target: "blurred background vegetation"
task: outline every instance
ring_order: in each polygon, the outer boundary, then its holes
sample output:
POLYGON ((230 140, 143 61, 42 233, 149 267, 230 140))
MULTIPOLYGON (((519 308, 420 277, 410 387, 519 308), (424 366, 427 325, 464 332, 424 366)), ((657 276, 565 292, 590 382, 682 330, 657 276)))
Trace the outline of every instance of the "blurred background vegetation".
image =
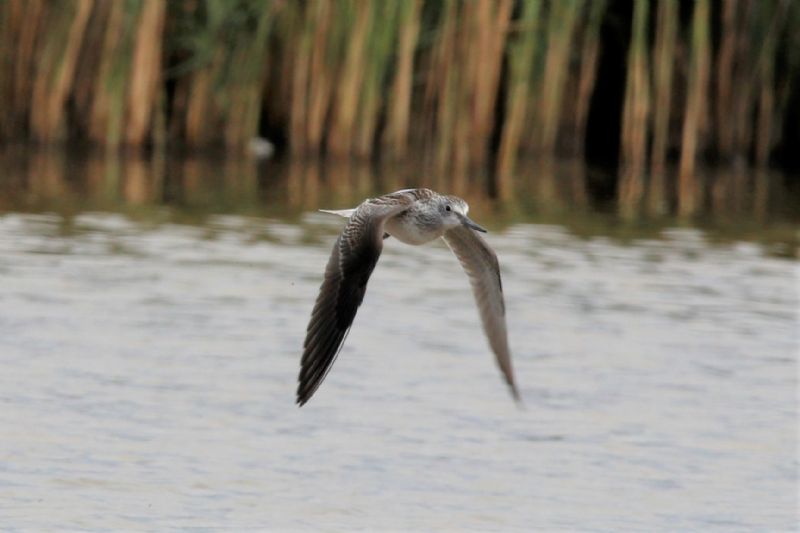
POLYGON ((598 170, 589 176, 590 186, 614 196, 623 214, 674 212, 690 216, 714 200, 715 190, 758 191, 758 171, 780 168, 783 183, 797 189, 800 159, 800 2, 788 0, 307 0, 0 0, 0 148, 22 144, 92 146, 108 151, 138 152, 148 157, 168 151, 246 154, 254 138, 265 137, 291 160, 353 160, 424 163, 429 174, 448 177, 448 187, 457 193, 474 186, 506 201, 531 184, 521 183, 555 160, 581 161, 598 170), (697 178, 709 167, 737 170, 734 178, 697 178))

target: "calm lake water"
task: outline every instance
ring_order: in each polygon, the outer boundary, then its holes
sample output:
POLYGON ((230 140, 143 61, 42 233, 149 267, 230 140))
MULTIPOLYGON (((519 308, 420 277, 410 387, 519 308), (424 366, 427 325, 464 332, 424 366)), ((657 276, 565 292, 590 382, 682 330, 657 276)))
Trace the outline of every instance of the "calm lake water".
POLYGON ((6 160, 0 186, 0 526, 5 529, 63 529, 158 530, 186 528, 296 530, 668 530, 769 531, 796 530, 798 521, 798 227, 791 215, 792 200, 778 190, 753 203, 748 195, 719 200, 727 209, 701 217, 700 227, 664 218, 622 222, 573 178, 530 183, 515 206, 500 209, 471 192, 472 217, 492 230, 486 237, 501 258, 511 342, 524 409, 512 402, 481 333, 466 277, 445 245, 410 247, 389 239, 342 354, 316 396, 301 410, 292 403, 304 332, 330 249, 343 220, 315 212, 318 207, 347 208, 356 197, 403 188, 404 175, 373 177, 367 171, 350 169, 343 178, 313 170, 271 169, 255 163, 157 163, 126 160, 72 161, 61 153, 6 160))

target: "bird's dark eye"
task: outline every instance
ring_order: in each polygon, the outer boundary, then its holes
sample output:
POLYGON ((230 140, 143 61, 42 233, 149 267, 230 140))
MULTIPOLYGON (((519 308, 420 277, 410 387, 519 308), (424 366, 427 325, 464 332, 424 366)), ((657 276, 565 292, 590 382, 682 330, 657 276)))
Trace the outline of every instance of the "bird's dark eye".
POLYGON ((445 210, 449 212, 451 211, 451 207, 450 205, 446 205, 445 208, 445 210))

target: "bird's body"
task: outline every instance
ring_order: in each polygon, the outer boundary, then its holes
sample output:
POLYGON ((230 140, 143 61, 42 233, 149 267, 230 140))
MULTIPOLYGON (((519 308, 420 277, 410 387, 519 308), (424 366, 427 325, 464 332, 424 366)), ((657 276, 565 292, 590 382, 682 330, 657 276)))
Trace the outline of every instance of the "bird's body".
POLYGON ((384 228, 386 233, 404 243, 412 245, 419 245, 428 243, 443 235, 445 228, 440 209, 435 202, 434 193, 428 189, 413 189, 396 193, 393 193, 398 196, 388 195, 394 198, 415 198, 409 203, 408 208, 393 216, 386 219, 384 228))
POLYGON ((458 197, 441 195, 429 189, 406 189, 365 201, 354 209, 327 212, 350 218, 337 240, 325 271, 325 277, 308 325, 301 365, 297 395, 298 404, 303 405, 310 399, 330 369, 342 345, 364 296, 368 280, 379 258, 385 237, 391 236, 406 244, 420 245, 442 237, 458 258, 469 277, 488 340, 514 397, 518 399, 507 340, 504 303, 498 262, 495 254, 474 230, 486 232, 467 217, 468 205, 458 197))

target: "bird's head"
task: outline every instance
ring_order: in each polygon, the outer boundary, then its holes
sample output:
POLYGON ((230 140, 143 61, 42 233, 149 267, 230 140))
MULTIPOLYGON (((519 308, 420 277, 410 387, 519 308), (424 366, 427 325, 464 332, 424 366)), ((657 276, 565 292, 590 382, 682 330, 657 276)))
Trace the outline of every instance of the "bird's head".
POLYGON ((462 225, 481 232, 488 232, 484 228, 472 221, 467 215, 469 208, 468 204, 463 199, 453 196, 443 196, 439 198, 438 206, 444 226, 448 229, 460 226, 462 225))

